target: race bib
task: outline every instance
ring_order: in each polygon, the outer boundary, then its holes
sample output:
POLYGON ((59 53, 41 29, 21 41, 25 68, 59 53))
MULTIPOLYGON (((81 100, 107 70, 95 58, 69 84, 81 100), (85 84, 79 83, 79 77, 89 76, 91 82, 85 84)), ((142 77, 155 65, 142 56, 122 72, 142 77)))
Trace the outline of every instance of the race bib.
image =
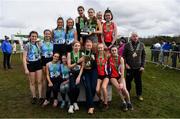
POLYGON ((73 39, 66 39, 66 44, 68 45, 73 44, 71 43, 75 40, 73 39))

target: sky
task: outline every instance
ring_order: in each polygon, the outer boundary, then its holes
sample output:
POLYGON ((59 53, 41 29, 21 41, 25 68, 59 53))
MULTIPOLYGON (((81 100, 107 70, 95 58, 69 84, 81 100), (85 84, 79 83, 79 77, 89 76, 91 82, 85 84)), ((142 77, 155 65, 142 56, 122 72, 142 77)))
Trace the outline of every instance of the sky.
POLYGON ((118 35, 123 36, 129 36, 131 32, 136 32, 142 37, 149 37, 157 35, 166 35, 171 36, 180 35, 180 0, 0 0, 0 38, 2 38, 6 35, 17 34, 15 33, 19 32, 23 34, 28 34, 32 30, 38 31, 39 34, 42 34, 44 29, 54 29, 56 26, 56 21, 59 16, 62 16, 65 20, 70 17, 74 19, 78 16, 77 9, 78 6, 81 5, 85 7, 85 11, 86 15, 89 8, 94 8, 96 12, 100 11, 104 12, 108 7, 112 12, 114 17, 113 21, 117 23, 118 27, 118 35))

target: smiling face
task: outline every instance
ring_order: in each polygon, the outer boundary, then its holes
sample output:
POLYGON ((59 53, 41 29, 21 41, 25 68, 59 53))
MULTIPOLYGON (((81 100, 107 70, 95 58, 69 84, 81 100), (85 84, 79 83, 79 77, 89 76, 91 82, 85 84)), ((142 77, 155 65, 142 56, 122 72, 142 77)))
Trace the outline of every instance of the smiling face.
POLYGON ((88 11, 88 15, 90 19, 94 17, 95 16, 95 12, 91 7, 88 11))
POLYGON ((137 42, 139 38, 138 37, 137 33, 132 33, 131 35, 131 39, 133 42, 137 42))
POLYGON ((35 43, 37 41, 38 35, 35 33, 31 33, 31 34, 29 38, 32 43, 35 43))
POLYGON ((104 50, 104 46, 101 42, 99 45, 98 43, 98 52, 103 52, 104 50))
POLYGON ((73 19, 69 19, 68 18, 67 23, 68 28, 73 28, 74 24, 74 23, 73 19))
POLYGON ((67 63, 67 58, 64 54, 62 57, 62 63, 65 64, 67 63))
POLYGON ((57 20, 57 27, 59 28, 63 28, 64 24, 62 19, 58 19, 60 20, 57 20))
POLYGON ((58 62, 59 60, 60 55, 57 53, 56 52, 53 56, 53 62, 58 62))
POLYGON ((84 9, 81 7, 79 7, 78 10, 78 14, 81 16, 85 15, 84 14, 84 9))
POLYGON ((112 57, 113 56, 117 56, 118 54, 118 49, 116 47, 112 47, 111 50, 112 57))
POLYGON ((105 13, 105 19, 107 22, 111 21, 112 17, 111 13, 105 13))
POLYGON ((101 21, 102 21, 102 12, 98 12, 97 15, 97 19, 101 21))
POLYGON ((80 50, 80 44, 81 43, 78 42, 74 43, 73 48, 74 51, 77 52, 80 50))
POLYGON ((51 31, 50 30, 46 30, 44 33, 44 36, 45 40, 51 40, 51 31))
POLYGON ((87 50, 91 50, 93 45, 91 40, 87 40, 85 44, 85 49, 87 50))

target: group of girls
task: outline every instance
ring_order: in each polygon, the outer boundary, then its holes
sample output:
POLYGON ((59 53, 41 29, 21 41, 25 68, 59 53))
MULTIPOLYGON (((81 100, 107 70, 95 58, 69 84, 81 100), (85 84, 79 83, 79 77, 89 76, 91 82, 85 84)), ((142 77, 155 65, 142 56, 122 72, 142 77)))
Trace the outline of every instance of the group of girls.
POLYGON ((80 83, 82 82, 85 88, 87 109, 89 114, 93 114, 95 106, 94 103, 94 97, 96 93, 99 98, 99 102, 104 105, 103 107, 106 111, 109 107, 108 102, 108 94, 107 87, 110 81, 116 89, 121 98, 124 111, 133 110, 128 91, 127 92, 124 76, 124 61, 122 57, 118 55, 118 49, 114 46, 117 36, 117 28, 116 24, 112 21, 113 17, 112 13, 108 8, 104 13, 104 18, 102 21, 103 14, 99 11, 95 17, 95 11, 92 7, 88 11, 89 19, 84 14, 85 9, 82 5, 77 8, 79 15, 75 20, 76 30, 74 27, 74 20, 71 18, 67 19, 66 24, 66 28, 64 28, 64 21, 62 17, 57 18, 57 28, 52 31, 48 29, 44 30, 44 40, 41 42, 37 42, 38 34, 36 31, 31 31, 29 35, 29 41, 24 47, 23 60, 23 64, 25 71, 29 78, 30 88, 32 95, 32 104, 39 103, 44 107, 50 103, 52 94, 53 92, 53 107, 57 107, 58 103, 58 92, 60 92, 62 98, 60 106, 62 108, 64 108, 66 104, 66 97, 70 98, 69 99, 68 113, 73 113, 79 109, 77 100, 80 93, 80 83), (36 83, 37 81, 38 93, 39 95, 37 99, 36 92, 36 83), (88 28, 88 32, 84 29, 87 27, 88 28), (82 32, 87 32, 85 36, 82 32))

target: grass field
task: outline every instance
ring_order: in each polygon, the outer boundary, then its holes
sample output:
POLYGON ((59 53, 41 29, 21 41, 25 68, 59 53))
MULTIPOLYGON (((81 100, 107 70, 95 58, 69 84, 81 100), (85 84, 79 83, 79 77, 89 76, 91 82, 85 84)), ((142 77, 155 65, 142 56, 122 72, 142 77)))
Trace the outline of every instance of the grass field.
MULTIPOLYGON (((70 115, 67 112, 67 110, 62 110, 59 108, 54 108, 50 106, 46 108, 43 108, 38 105, 31 105, 30 100, 31 94, 30 96, 29 85, 28 80, 24 74, 21 61, 19 54, 15 55, 17 56, 12 56, 13 69, 6 71, 2 70, 2 65, 0 67, 0 118, 9 117, 24 117, 35 118, 49 117, 54 118, 58 117, 67 118, 84 118, 82 117, 91 118, 131 118, 135 117, 142 118, 152 118, 157 117, 155 118, 174 117, 180 117, 180 71, 172 70, 167 68, 163 69, 159 66, 154 65, 149 63, 146 64, 145 71, 143 75, 143 93, 144 101, 142 102, 138 101, 135 97, 135 90, 133 85, 131 96, 133 105, 134 105, 134 111, 123 112, 120 108, 120 98, 117 94, 113 88, 113 98, 110 105, 110 109, 106 112, 102 112, 98 109, 96 109, 96 113, 93 115, 88 115, 85 108, 83 102, 80 106, 80 111, 74 114, 70 115)), ((0 54, 0 63, 2 64, 2 57, 0 54)))

